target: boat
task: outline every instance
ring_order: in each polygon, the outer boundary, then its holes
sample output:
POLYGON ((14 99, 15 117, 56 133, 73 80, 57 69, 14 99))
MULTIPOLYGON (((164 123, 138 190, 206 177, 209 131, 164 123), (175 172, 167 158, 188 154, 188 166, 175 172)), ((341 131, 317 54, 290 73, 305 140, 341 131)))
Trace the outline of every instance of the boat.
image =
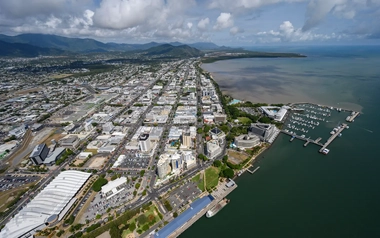
POLYGON ((340 137, 342 136, 342 133, 341 133, 337 136, 340 137))
POLYGON ((215 215, 222 209, 230 202, 230 200, 226 198, 223 198, 221 201, 216 204, 216 205, 206 212, 206 217, 209 218, 213 217, 215 215))
POLYGON ((327 155, 328 154, 330 150, 326 148, 325 148, 320 152, 323 154, 327 155))
POLYGON ((292 136, 290 140, 291 143, 294 139, 295 137, 296 136, 292 136))

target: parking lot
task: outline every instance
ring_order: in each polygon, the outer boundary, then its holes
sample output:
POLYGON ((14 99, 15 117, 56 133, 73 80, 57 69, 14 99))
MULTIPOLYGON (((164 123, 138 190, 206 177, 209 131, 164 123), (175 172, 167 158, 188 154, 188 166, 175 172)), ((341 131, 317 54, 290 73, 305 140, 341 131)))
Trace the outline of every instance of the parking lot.
POLYGON ((134 183, 135 182, 130 182, 127 184, 125 184, 118 187, 117 190, 122 190, 122 191, 108 199, 107 200, 107 196, 105 196, 100 192, 97 194, 91 203, 88 209, 85 213, 84 216, 86 220, 91 220, 95 219, 96 215, 98 214, 102 215, 106 213, 108 208, 114 208, 119 206, 127 202, 132 199, 133 199, 133 191, 135 190, 134 183))
POLYGON ((149 164, 150 158, 149 156, 143 157, 138 157, 133 153, 126 153, 125 155, 126 157, 119 167, 121 168, 136 169, 145 169, 147 168, 149 164))
POLYGON ((167 199, 171 205, 173 209, 174 210, 178 210, 177 209, 182 207, 192 201, 202 193, 200 189, 196 186, 198 185, 192 181, 190 181, 184 185, 172 191, 167 199))
POLYGON ((34 182, 40 179, 40 177, 38 176, 29 176, 11 175, 5 175, 7 176, 0 177, 0 191, 5 191, 11 189, 16 188, 23 185, 34 182))

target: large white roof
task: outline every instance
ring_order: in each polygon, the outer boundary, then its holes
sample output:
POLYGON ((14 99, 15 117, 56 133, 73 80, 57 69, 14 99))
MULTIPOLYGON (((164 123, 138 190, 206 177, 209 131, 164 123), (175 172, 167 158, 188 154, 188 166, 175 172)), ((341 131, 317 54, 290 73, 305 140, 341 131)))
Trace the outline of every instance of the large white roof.
MULTIPOLYGON (((65 208, 76 194, 91 175, 92 174, 88 173, 71 170, 62 172, 53 180, 29 203, 5 225, 0 234, 0 238, 14 238, 22 236, 30 232, 33 233, 36 228, 44 225, 49 217, 53 215, 59 215, 65 208)), ((64 216, 59 216, 60 220, 64 216)))
POLYGON ((101 188, 102 193, 105 194, 121 185, 127 182, 127 178, 125 177, 121 177, 117 179, 109 182, 101 188))

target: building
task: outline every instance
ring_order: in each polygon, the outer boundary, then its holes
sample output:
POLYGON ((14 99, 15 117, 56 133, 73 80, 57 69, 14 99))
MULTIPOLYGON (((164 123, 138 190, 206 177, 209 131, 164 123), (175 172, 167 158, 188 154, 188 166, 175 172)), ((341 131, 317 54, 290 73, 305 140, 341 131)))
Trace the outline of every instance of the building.
POLYGON ((270 124, 256 123, 252 123, 250 128, 248 129, 248 133, 251 137, 251 135, 255 135, 259 137, 261 141, 267 142, 271 143, 275 139, 279 132, 279 128, 278 130, 275 125, 270 124))
POLYGON ((203 197, 193 202, 187 210, 182 213, 168 224, 156 233, 155 232, 154 238, 164 238, 171 237, 171 234, 183 226, 196 215, 210 204, 214 199, 215 198, 210 195, 203 197))
POLYGON ((125 177, 121 177, 109 182, 106 185, 102 186, 101 191, 102 195, 109 199, 115 195, 119 193, 125 189, 126 181, 127 183, 127 178, 125 177))
POLYGON ((14 130, 9 131, 9 135, 11 136, 15 136, 16 138, 20 138, 26 133, 27 127, 24 125, 22 125, 18 127, 13 129, 14 130))
POLYGON ((76 148, 78 145, 80 141, 78 136, 74 135, 70 135, 66 137, 61 139, 59 142, 60 146, 68 148, 76 148))
POLYGON ((165 153, 159 156, 161 157, 157 163, 157 172, 160 179, 162 179, 166 177, 171 171, 170 165, 169 164, 169 160, 165 153))
POLYGON ((45 158, 46 159, 49 152, 49 148, 45 145, 47 144, 40 144, 35 147, 30 155, 30 158, 33 164, 35 165, 39 165, 43 163, 44 163, 45 158))
POLYGON ((190 131, 185 131, 185 129, 182 133, 182 145, 188 147, 186 148, 190 148, 192 145, 192 143, 190 131))
POLYGON ((222 150, 220 146, 214 141, 209 141, 209 143, 208 141, 206 145, 207 151, 207 157, 210 159, 214 159, 219 155, 221 154, 222 150))
POLYGON ((141 134, 139 138, 139 146, 141 151, 144 152, 149 152, 151 148, 151 144, 149 138, 149 134, 141 134))
POLYGON ((63 147, 59 147, 55 149, 54 150, 54 151, 48 155, 46 159, 42 162, 45 164, 50 165, 54 165, 55 163, 61 156, 66 150, 67 149, 63 147))
POLYGON ((172 172, 176 173, 177 172, 181 171, 183 168, 183 160, 181 155, 177 153, 170 155, 169 156, 172 169, 172 172))
POLYGON ((102 126, 102 132, 106 134, 112 134, 113 131, 115 127, 112 122, 108 122, 103 125, 102 126))
POLYGON ((92 156, 93 153, 91 152, 81 152, 77 157, 77 159, 84 160, 90 157, 88 156, 92 156))
POLYGON ((219 129, 219 128, 216 127, 212 129, 209 132, 209 133, 213 140, 217 140, 219 144, 224 144, 225 142, 225 138, 226 136, 224 132, 219 129))
POLYGON ((91 175, 91 173, 88 173, 72 170, 62 172, 55 178, 10 220, 0 232, 0 238, 7 238, 32 237, 37 230, 41 230, 50 224, 61 221, 77 199, 75 196, 83 186, 91 175))
POLYGON ((251 148, 260 145, 260 138, 256 135, 252 134, 250 135, 242 135, 235 137, 235 145, 240 148, 251 148))
POLYGON ((263 106, 259 108, 260 111, 269 117, 277 121, 282 121, 284 118, 289 108, 288 106, 279 107, 273 106, 263 106))
POLYGON ((182 151, 181 157, 182 155, 182 159, 184 162, 184 169, 188 170, 194 168, 196 165, 196 160, 192 153, 192 151, 182 151))
POLYGON ((227 120, 227 116, 226 114, 222 114, 216 113, 218 114, 214 114, 214 119, 215 123, 225 123, 227 120))

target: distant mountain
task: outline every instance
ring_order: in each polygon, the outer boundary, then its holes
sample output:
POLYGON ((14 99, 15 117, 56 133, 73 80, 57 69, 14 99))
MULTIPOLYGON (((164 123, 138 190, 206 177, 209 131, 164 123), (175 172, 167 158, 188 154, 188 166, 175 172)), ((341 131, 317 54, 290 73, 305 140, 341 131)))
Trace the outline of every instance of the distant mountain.
MULTIPOLYGON (((60 49, 66 51, 77 52, 81 53, 94 52, 119 51, 126 51, 145 50, 157 46, 166 44, 168 43, 162 43, 152 42, 144 44, 128 44, 108 43, 104 43, 91 39, 71 38, 54 35, 42 34, 23 34, 15 36, 0 35, 0 40, 10 43, 19 43, 28 44, 39 47, 46 48, 51 48, 60 49)), ((200 42, 198 43, 186 44, 199 50, 213 50, 220 49, 220 47, 212 43, 208 42, 200 42)), ((185 45, 184 43, 178 42, 171 42, 170 45, 177 46, 185 45)))
POLYGON ((187 45, 182 45, 174 46, 170 44, 165 44, 150 48, 142 52, 149 56, 155 56, 160 55, 164 56, 177 57, 197 57, 202 56, 205 54, 204 53, 197 49, 189 46, 187 45))
POLYGON ((211 50, 220 49, 221 47, 213 43, 209 42, 197 42, 199 43, 187 44, 190 46, 194 48, 196 48, 200 50, 211 50))
POLYGON ((22 43, 10 43, 2 41, 0 41, 0 56, 4 57, 36 57, 42 55, 61 55, 67 53, 67 52, 58 49, 44 48, 22 43))
POLYGON ((84 39, 63 37, 55 35, 35 34, 23 34, 11 37, 4 35, 0 35, 0 40, 12 43, 21 43, 28 44, 39 47, 48 48, 52 48, 75 52, 100 52, 109 51, 109 47, 105 44, 101 42, 91 39, 84 39))

